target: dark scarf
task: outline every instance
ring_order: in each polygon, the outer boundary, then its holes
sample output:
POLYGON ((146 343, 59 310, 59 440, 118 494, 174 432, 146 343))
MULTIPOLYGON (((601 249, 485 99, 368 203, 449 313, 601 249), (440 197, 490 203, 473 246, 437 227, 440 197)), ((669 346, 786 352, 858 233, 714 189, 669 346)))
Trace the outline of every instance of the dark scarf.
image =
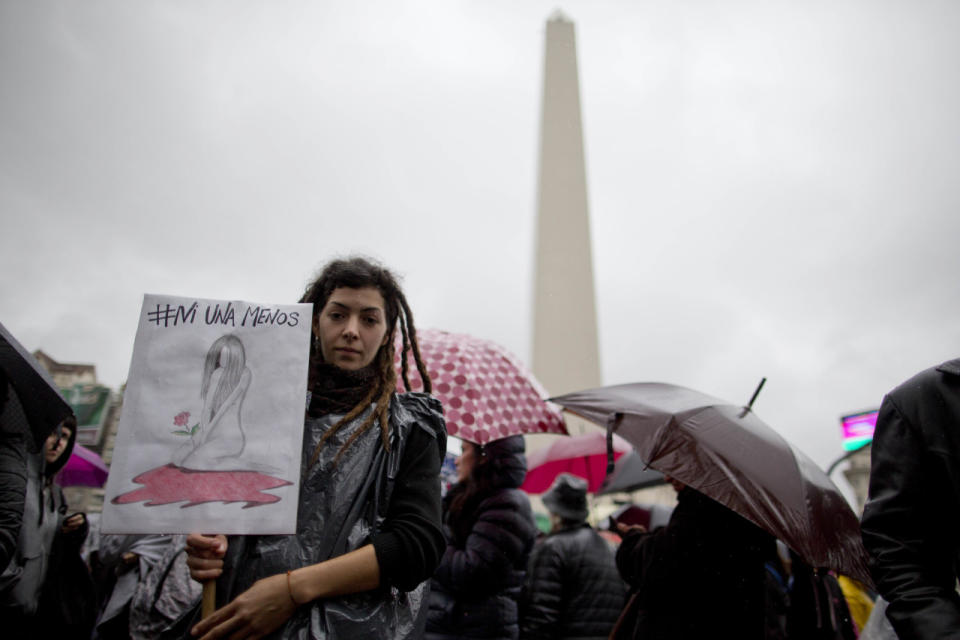
POLYGON ((347 413, 366 397, 377 380, 376 362, 356 371, 348 371, 327 363, 318 363, 314 372, 312 393, 307 415, 315 418, 330 413, 347 413))

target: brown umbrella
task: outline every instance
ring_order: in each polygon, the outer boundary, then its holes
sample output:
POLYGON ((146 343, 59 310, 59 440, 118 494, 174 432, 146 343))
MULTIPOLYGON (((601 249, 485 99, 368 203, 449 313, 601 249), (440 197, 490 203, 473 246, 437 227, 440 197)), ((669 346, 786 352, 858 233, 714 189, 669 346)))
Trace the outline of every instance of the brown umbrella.
POLYGON ((700 392, 678 386, 659 383, 634 383, 576 392, 550 399, 569 411, 604 426, 630 442, 642 459, 654 468, 681 481, 745 517, 787 544, 813 567, 828 567, 871 585, 857 517, 827 475, 813 461, 760 420, 747 408, 734 406, 700 392))

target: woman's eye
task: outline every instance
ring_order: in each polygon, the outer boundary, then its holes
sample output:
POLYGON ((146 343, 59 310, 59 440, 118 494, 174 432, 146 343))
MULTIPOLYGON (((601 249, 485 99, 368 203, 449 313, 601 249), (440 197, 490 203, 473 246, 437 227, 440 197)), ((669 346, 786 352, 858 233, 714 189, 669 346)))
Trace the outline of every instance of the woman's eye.
POLYGON ((365 320, 366 323, 370 325, 374 325, 378 322, 378 318, 374 317, 367 317, 365 320))

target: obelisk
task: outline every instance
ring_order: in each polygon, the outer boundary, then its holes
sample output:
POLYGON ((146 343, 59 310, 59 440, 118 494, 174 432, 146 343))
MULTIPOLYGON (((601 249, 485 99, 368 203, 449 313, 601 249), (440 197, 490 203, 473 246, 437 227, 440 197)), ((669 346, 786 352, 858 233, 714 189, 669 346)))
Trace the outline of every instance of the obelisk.
POLYGON ((557 11, 547 20, 540 138, 533 343, 533 372, 552 396, 601 385, 592 259, 574 23, 557 11))

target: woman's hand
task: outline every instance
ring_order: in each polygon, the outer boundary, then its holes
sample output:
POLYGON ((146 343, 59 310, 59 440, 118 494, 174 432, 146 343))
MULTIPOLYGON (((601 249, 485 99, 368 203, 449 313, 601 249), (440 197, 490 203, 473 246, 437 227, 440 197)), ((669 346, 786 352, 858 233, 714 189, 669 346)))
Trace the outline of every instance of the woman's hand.
POLYGON ((259 580, 229 604, 218 610, 192 628, 191 635, 202 636, 200 640, 212 640, 216 638, 229 637, 257 639, 263 637, 279 627, 294 613, 296 607, 288 590, 287 576, 283 573, 259 580))
POLYGON ((192 578, 199 582, 203 582, 215 579, 221 575, 223 567, 223 558, 227 550, 227 541, 225 536, 221 534, 214 535, 194 534, 189 535, 186 541, 187 563, 192 578))

